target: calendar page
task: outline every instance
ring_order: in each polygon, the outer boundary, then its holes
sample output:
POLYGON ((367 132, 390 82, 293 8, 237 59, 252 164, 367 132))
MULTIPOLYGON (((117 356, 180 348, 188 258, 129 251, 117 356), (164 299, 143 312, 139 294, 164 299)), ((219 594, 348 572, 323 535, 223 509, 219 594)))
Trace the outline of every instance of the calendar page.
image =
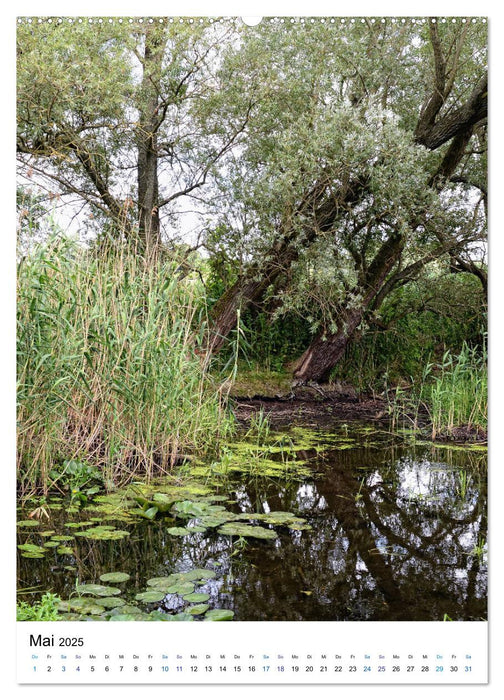
POLYGON ((22 15, 16 19, 17 97, 17 393, 16 608, 17 682, 22 686, 51 684, 480 685, 488 683, 487 330, 487 196, 488 22, 486 16, 311 14, 255 16, 163 14, 22 15))

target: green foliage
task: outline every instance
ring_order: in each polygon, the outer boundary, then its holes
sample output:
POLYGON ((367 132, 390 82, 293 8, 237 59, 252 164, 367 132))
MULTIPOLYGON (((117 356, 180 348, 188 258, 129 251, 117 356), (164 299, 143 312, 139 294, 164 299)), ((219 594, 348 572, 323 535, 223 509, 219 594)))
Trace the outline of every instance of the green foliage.
POLYGON ((82 503, 86 503, 89 497, 99 492, 103 485, 103 475, 100 470, 85 463, 74 460, 64 460, 60 468, 51 470, 49 476, 53 483, 70 491, 72 501, 76 500, 82 503))
POLYGON ((439 362, 447 348, 456 353, 462 350, 464 343, 481 348, 483 341, 483 332, 486 326, 486 300, 480 283, 473 274, 447 274, 442 270, 431 273, 393 293, 384 303, 379 313, 372 316, 333 373, 339 379, 346 380, 360 390, 382 391, 384 387, 399 383, 418 384, 422 382, 426 365, 433 362, 439 362))
POLYGON ((168 470, 188 451, 200 452, 215 446, 221 436, 232 427, 220 401, 219 391, 204 370, 204 359, 200 355, 204 329, 203 289, 197 277, 178 278, 177 265, 166 259, 153 266, 122 249, 94 255, 61 238, 40 247, 20 263, 18 278, 18 420, 19 478, 25 486, 43 485, 46 489, 52 476, 80 489, 99 477, 108 487, 140 473, 149 477, 158 469, 168 470))
POLYGON ((464 344, 460 353, 456 355, 446 352, 441 363, 430 367, 431 380, 423 388, 421 399, 428 407, 432 428, 433 440, 439 434, 450 434, 456 426, 467 426, 486 430, 488 418, 488 376, 486 347, 482 351, 464 344))
POLYGON ((59 597, 47 591, 42 597, 40 601, 31 605, 24 602, 18 603, 16 617, 17 621, 56 621, 62 619, 58 613, 58 606, 61 601, 59 597))

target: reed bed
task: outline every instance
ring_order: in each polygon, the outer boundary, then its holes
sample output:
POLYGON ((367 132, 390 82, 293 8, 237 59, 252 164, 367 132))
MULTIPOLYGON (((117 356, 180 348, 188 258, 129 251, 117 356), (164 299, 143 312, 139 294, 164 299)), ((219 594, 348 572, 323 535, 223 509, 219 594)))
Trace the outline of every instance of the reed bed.
POLYGON ((488 386, 487 353, 486 348, 480 349, 470 347, 465 343, 458 355, 453 355, 449 352, 445 353, 440 364, 428 366, 432 380, 422 386, 421 398, 427 407, 432 425, 432 439, 441 434, 450 434, 457 426, 466 426, 470 428, 479 428, 486 431, 488 419, 488 386))
POLYGON ((18 474, 21 492, 52 488, 50 470, 71 459, 99 468, 108 487, 140 477, 148 479, 160 473, 170 473, 185 456, 213 450, 234 426, 222 399, 222 392, 205 370, 207 360, 202 349, 205 326, 204 288, 198 277, 181 278, 174 260, 147 261, 124 248, 106 251, 86 251, 67 239, 58 239, 37 247, 19 263, 17 315, 18 369, 18 474))

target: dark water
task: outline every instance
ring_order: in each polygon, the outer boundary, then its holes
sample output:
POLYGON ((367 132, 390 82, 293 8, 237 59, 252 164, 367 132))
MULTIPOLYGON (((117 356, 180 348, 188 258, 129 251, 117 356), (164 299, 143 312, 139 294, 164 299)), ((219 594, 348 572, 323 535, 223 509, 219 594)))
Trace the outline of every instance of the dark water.
MULTIPOLYGON (((132 595, 145 589, 147 579, 197 567, 214 569, 218 576, 198 589, 211 595, 210 607, 233 609, 236 620, 441 620, 446 616, 454 620, 481 620, 487 617, 487 579, 486 560, 487 516, 486 454, 428 446, 412 447, 388 439, 379 444, 331 450, 313 457, 314 477, 304 482, 281 483, 271 479, 246 479, 232 485, 233 511, 289 511, 306 518, 313 529, 297 531, 276 527, 278 540, 248 540, 244 548, 237 547, 237 540, 210 531, 181 538, 169 537, 163 523, 142 521, 132 525, 117 524, 132 531, 130 537, 116 541, 93 541, 77 538, 72 543, 73 555, 58 555, 54 549, 43 559, 18 558, 19 589, 32 588, 37 596, 48 589, 66 599, 74 592, 77 577, 81 583, 97 583, 101 572, 122 571, 131 574, 126 591, 132 595)), ((148 607, 174 613, 183 610, 183 602, 177 595, 168 595, 163 602, 148 607)), ((57 510, 43 528, 69 533, 62 524, 72 518, 57 510)), ((25 532, 19 542, 27 540, 25 532)))

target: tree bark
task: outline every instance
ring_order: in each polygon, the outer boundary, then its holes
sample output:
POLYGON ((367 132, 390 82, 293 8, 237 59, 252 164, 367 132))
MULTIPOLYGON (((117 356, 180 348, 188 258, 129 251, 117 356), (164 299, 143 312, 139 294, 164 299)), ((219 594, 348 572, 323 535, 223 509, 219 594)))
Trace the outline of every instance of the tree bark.
POLYGON ((364 298, 357 305, 346 307, 340 315, 339 326, 335 333, 326 333, 321 331, 296 363, 294 370, 294 378, 297 383, 304 383, 308 381, 326 381, 331 371, 344 355, 345 351, 366 314, 372 305, 387 277, 399 258, 405 243, 405 239, 394 235, 384 242, 367 270, 365 287, 352 289, 352 295, 362 293, 364 298))
POLYGON ((207 346, 211 352, 216 352, 222 347, 228 334, 236 326, 238 309, 243 312, 253 304, 260 302, 268 288, 278 283, 280 277, 288 271, 292 264, 298 259, 301 249, 308 247, 320 234, 331 230, 340 214, 342 208, 358 201, 366 187, 366 181, 355 178, 346 185, 337 195, 327 196, 322 188, 316 185, 305 197, 299 210, 313 210, 313 224, 304 228, 301 234, 288 229, 285 233, 279 232, 279 238, 270 249, 265 259, 254 264, 221 297, 213 308, 211 316, 211 326, 207 346))
POLYGON ((145 34, 145 44, 143 60, 143 70, 141 96, 139 103, 139 120, 137 132, 138 166, 137 171, 139 234, 141 244, 147 255, 154 253, 160 243, 160 233, 158 167, 158 155, 157 132, 162 120, 159 115, 160 109, 159 83, 160 79, 165 43, 164 33, 155 28, 148 28, 145 34))

